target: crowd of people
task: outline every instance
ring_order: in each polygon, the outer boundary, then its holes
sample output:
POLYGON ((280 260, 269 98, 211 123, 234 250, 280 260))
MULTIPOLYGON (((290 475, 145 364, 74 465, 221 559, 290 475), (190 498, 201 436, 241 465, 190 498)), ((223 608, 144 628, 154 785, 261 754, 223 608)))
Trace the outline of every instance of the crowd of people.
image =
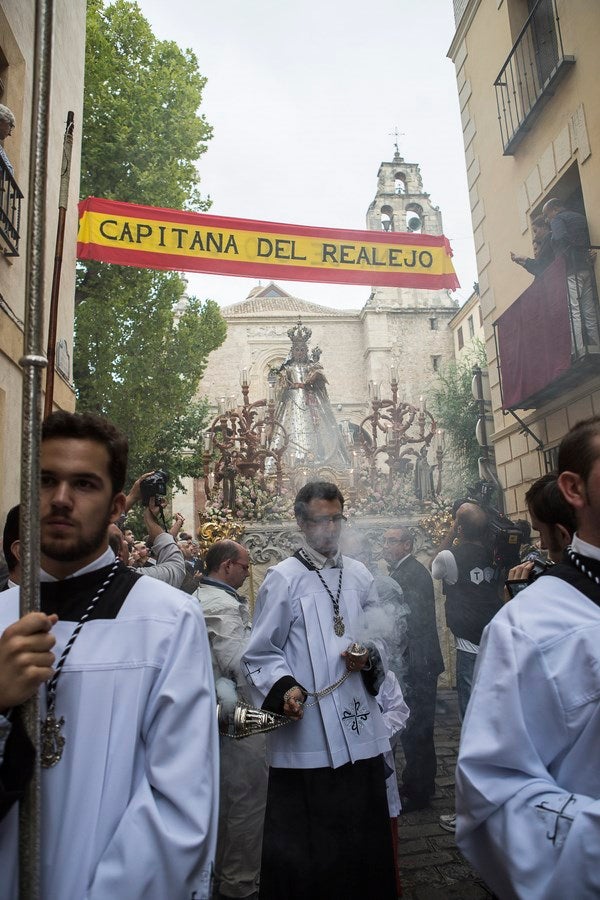
POLYGON ((444 669, 436 619, 434 581, 442 583, 447 625, 456 641, 456 680, 462 725, 455 810, 441 817, 440 826, 455 832, 461 850, 500 898, 598 897, 600 891, 595 855, 600 789, 593 766, 600 688, 595 641, 600 617, 600 418, 580 423, 562 440, 558 475, 543 476, 526 493, 529 516, 550 559, 537 571, 537 558, 518 562, 507 572, 496 554, 487 507, 468 498, 455 504, 453 522, 429 568, 416 558, 415 532, 402 520, 386 530, 380 547, 371 546, 356 523, 345 530, 344 495, 332 482, 309 481, 297 494, 293 511, 303 542, 297 552, 268 570, 252 612, 242 590, 252 564, 247 548, 231 539, 214 542, 203 558, 180 513, 168 525, 158 496, 143 501, 143 534, 135 535, 125 517, 142 499, 143 474, 126 495, 127 441, 111 424, 94 416, 57 412, 44 421, 41 450, 41 611, 19 616, 19 507, 9 511, 2 543, 9 574, 0 603, 0 861, 3 898, 18 897, 18 810, 38 752, 42 771, 41 881, 43 898, 163 898, 294 900, 343 896, 349 900, 393 900, 401 895, 401 849, 397 841, 397 815, 428 807, 436 789, 435 709, 438 677, 444 669), (40 745, 34 748, 21 719, 21 705, 39 689, 41 721, 40 745), (244 737, 236 730, 239 710, 267 713, 268 726, 244 737))

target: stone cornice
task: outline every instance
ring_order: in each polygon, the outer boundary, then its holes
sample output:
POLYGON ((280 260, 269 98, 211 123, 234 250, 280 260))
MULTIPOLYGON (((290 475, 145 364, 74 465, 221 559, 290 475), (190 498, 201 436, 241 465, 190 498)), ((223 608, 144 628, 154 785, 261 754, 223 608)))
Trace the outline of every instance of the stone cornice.
POLYGON ((466 316, 470 312, 475 309, 480 301, 480 295, 474 292, 471 296, 454 314, 449 323, 451 327, 456 325, 460 322, 462 317, 466 316))
POLYGON ((453 40, 447 52, 447 56, 454 62, 456 56, 460 45, 466 36, 481 2, 481 0, 469 0, 469 1, 456 30, 453 40))

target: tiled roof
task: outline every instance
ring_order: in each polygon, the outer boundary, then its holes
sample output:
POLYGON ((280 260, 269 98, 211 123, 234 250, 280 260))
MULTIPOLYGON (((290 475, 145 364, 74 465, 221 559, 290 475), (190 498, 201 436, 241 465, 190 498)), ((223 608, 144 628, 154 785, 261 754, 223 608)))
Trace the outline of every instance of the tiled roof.
POLYGON ((287 295, 285 296, 255 296, 221 309, 222 314, 226 318, 273 315, 289 316, 291 312, 300 315, 325 316, 344 316, 350 313, 358 315, 358 311, 340 310, 316 304, 287 295))

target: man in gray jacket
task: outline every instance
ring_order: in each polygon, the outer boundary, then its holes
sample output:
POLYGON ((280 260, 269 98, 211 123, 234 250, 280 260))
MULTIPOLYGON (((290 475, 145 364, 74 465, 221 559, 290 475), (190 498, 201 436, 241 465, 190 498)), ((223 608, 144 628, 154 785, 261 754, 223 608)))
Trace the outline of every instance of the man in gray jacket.
MULTIPOLYGON (((256 898, 260 869, 263 824, 267 784, 265 735, 258 734, 240 741, 220 735, 220 803, 215 873, 219 898, 256 898)), ((251 625, 247 599, 238 593, 249 573, 250 559, 248 551, 233 540, 220 540, 210 547, 205 558, 206 574, 194 595, 200 600, 209 636, 215 681, 225 678, 233 682, 239 699, 248 699, 246 684, 241 672, 241 658, 249 639, 251 625)))

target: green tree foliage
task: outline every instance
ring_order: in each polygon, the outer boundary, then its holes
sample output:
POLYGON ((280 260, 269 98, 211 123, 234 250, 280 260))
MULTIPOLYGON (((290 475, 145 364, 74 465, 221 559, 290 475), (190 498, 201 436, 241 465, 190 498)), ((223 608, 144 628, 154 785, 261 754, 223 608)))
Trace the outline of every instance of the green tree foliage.
POLYGON ((193 397, 206 364, 208 353, 224 341, 226 326, 216 302, 191 299, 178 321, 172 309, 181 295, 182 281, 177 277, 145 270, 102 266, 93 285, 81 286, 77 317, 77 335, 78 345, 76 377, 80 409, 95 411, 107 417, 129 435, 130 444, 130 475, 132 480, 144 471, 157 467, 167 468, 173 477, 201 472, 199 439, 206 414, 205 405, 194 403, 193 397), (106 297, 109 302, 98 304, 98 296, 106 297))
POLYGON ((447 458, 453 458, 455 477, 462 483, 462 487, 476 483, 478 479, 478 459, 482 452, 476 440, 475 431, 478 415, 478 406, 472 395, 472 366, 479 365, 484 369, 487 365, 483 342, 476 342, 473 347, 473 351, 459 362, 451 362, 438 373, 437 383, 433 386, 428 395, 429 405, 436 418, 438 426, 445 430, 447 439, 447 458))
MULTIPOLYGON (((227 330, 216 303, 192 298, 181 316, 175 310, 186 286, 177 274, 88 262, 79 266, 76 299, 76 331, 74 370, 79 409, 96 411, 108 417, 128 434, 130 442, 130 479, 153 467, 167 468, 174 479, 187 474, 200 474, 198 438, 206 416, 205 404, 193 401, 209 352, 222 344, 227 330)), ((118 0, 106 8, 101 0, 88 0, 85 94, 82 154, 81 194, 174 208, 206 209, 210 204, 199 196, 196 164, 213 132, 199 112, 205 82, 192 51, 182 51, 175 43, 157 40, 135 2, 118 0)))
POLYGON ((88 0, 81 189, 81 197, 96 196, 130 202, 176 208, 206 209, 210 204, 199 197, 196 162, 206 150, 206 141, 212 137, 212 130, 203 116, 198 114, 206 79, 199 73, 197 59, 190 50, 183 51, 174 42, 157 40, 135 1, 117 0, 107 8, 101 0, 88 0))

